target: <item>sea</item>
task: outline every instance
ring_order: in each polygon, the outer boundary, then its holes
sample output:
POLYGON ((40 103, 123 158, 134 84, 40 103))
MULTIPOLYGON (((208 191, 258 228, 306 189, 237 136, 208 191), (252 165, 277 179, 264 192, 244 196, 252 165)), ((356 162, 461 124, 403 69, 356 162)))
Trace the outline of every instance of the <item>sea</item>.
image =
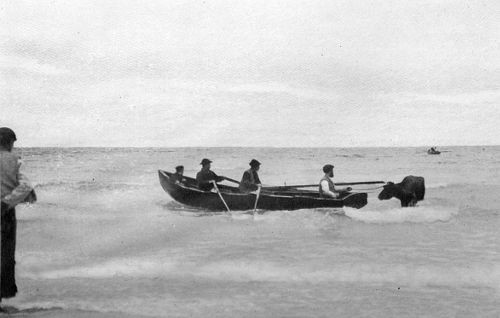
POLYGON ((83 311, 93 318, 111 314, 122 317, 500 317, 500 146, 479 146, 474 147, 440 147, 441 155, 428 155, 424 147, 392 148, 22 148, 14 150, 22 156, 24 171, 34 184, 39 200, 35 204, 18 206, 17 261, 16 274, 19 293, 15 298, 2 300, 2 305, 17 308, 21 315, 36 317, 45 310, 61 316, 83 311), (186 176, 195 176, 202 158, 210 158, 216 174, 239 179, 253 157, 261 162, 260 179, 266 186, 319 183, 324 163, 335 164, 335 182, 388 181, 399 182, 407 175, 423 176, 426 184, 426 197, 414 208, 401 208, 398 200, 378 201, 379 185, 358 185, 354 190, 369 192, 368 205, 360 209, 308 209, 289 211, 260 211, 254 215, 248 211, 212 213, 184 206, 174 201, 159 185, 158 169, 173 171, 175 166, 184 164, 186 176))

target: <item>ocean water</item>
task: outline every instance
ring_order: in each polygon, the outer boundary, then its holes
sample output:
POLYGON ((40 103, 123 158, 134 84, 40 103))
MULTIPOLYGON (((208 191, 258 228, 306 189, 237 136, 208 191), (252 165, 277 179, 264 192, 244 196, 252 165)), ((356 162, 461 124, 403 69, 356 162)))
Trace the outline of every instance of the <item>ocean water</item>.
POLYGON ((439 156, 428 156, 423 148, 149 148, 139 149, 117 148, 40 148, 18 149, 24 160, 27 174, 36 185, 39 203, 18 208, 17 280, 20 291, 17 297, 3 302, 18 308, 59 308, 63 311, 82 310, 103 313, 112 312, 157 317, 500 317, 500 147, 449 147, 439 156), (213 159, 212 169, 218 173, 238 180, 252 157, 262 162, 260 174, 262 182, 269 185, 316 183, 322 176, 321 168, 326 162, 335 164, 335 181, 382 180, 400 182, 405 175, 424 176, 427 185, 426 198, 415 208, 402 209, 397 200, 378 201, 376 186, 358 186, 357 189, 369 191, 369 204, 361 209, 328 209, 268 212, 256 216, 235 212, 232 216, 190 209, 174 202, 159 186, 157 169, 172 170, 178 164, 184 164, 186 176, 194 176, 203 157, 213 159))

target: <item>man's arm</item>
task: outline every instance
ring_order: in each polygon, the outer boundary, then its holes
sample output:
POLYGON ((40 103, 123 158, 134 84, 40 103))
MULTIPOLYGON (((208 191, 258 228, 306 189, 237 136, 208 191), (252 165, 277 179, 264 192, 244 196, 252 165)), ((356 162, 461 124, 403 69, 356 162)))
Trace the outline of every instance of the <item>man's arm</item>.
POLYGON ((351 187, 347 187, 337 188, 336 186, 335 191, 338 192, 348 192, 352 190, 352 188, 351 187))
POLYGON ((323 192, 323 195, 326 196, 334 198, 337 198, 337 193, 330 191, 328 182, 326 180, 322 180, 320 184, 323 192))
POLYGON ((212 180, 215 180, 216 182, 220 182, 226 179, 224 178, 226 177, 220 176, 219 176, 213 172, 212 173, 212 180))
POLYGON ((213 180, 217 182, 221 182, 221 181, 225 180, 225 177, 216 175, 213 171, 208 171, 210 172, 199 172, 196 179, 198 184, 209 184, 213 180))
MULTIPOLYGON (((12 192, 4 197, 2 201, 7 204, 11 207, 15 207, 17 204, 25 202, 34 203, 36 200, 36 195, 30 181, 22 172, 18 171, 17 177, 19 185, 15 188, 14 188, 12 192)), ((21 170, 21 164, 19 161, 19 170, 21 170)))
POLYGON ((256 184, 260 185, 261 183, 260 179, 257 172, 255 172, 254 175, 254 179, 256 184))

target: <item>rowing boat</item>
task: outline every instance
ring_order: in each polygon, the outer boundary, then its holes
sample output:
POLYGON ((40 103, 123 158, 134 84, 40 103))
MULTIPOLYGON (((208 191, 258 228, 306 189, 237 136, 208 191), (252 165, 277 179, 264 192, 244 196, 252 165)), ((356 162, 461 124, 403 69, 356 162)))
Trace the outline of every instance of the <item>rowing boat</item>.
POLYGON ((436 150, 430 149, 428 149, 427 152, 429 155, 438 155, 442 152, 436 150))
MULTIPOLYGON (((195 178, 183 177, 185 179, 183 183, 175 183, 170 178, 172 173, 162 170, 158 170, 161 187, 176 201, 185 205, 212 211, 222 211, 226 210, 224 203, 221 199, 221 195, 230 210, 254 210, 257 195, 254 193, 243 193, 236 187, 218 184, 219 193, 211 191, 203 191, 198 188, 195 178)), ((367 204, 367 193, 345 193, 339 198, 324 198, 320 197, 318 191, 291 189, 273 191, 262 189, 257 202, 257 209, 264 210, 290 210, 320 208, 340 208, 344 206, 360 209, 367 204)))

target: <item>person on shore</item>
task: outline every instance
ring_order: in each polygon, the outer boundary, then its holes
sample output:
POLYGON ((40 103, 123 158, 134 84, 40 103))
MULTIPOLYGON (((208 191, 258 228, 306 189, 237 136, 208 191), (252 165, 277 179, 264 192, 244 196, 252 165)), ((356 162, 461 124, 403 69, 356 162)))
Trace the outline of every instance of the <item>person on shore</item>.
POLYGON ((0 287, 1 291, 0 298, 11 298, 15 296, 17 292, 17 288, 15 280, 15 258, 16 234, 17 224, 15 206, 20 203, 26 202, 33 203, 36 201, 36 195, 29 181, 21 171, 21 162, 19 156, 13 153, 14 143, 17 140, 14 131, 3 126, 0 130, 0 188, 1 210, 1 264, 0 287))
POLYGON ((244 172, 240 183, 239 188, 241 192, 246 193, 257 190, 260 185, 261 187, 261 182, 259 178, 258 173, 261 163, 258 161, 254 159, 253 158, 249 164, 251 168, 247 170, 244 172))
POLYGON ((184 166, 180 165, 175 168, 176 170, 176 172, 175 173, 171 175, 170 179, 175 183, 183 183, 186 181, 184 177, 183 176, 184 170, 184 166))
POLYGON ((330 179, 334 177, 334 171, 333 173, 334 165, 328 164, 323 167, 323 171, 325 174, 321 180, 320 179, 319 190, 320 196, 323 197, 337 198, 343 193, 351 191, 352 189, 351 187, 341 188, 336 188, 332 180, 330 179))
POLYGON ((219 182, 225 180, 225 177, 221 176, 219 176, 212 171, 210 170, 212 161, 208 159, 204 158, 201 162, 202 168, 197 174, 196 176, 196 180, 199 188, 204 191, 210 191, 214 186, 212 182, 212 181, 219 182))

